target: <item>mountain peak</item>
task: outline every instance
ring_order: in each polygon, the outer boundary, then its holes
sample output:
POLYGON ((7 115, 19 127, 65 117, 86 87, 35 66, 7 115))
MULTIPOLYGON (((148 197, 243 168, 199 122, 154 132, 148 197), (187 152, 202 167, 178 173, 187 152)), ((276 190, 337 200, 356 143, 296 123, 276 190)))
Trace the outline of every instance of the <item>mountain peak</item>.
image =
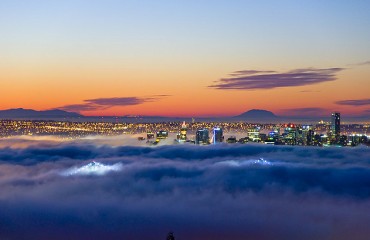
POLYGON ((278 117, 273 113, 273 112, 265 110, 259 109, 252 109, 239 115, 234 117, 241 118, 259 119, 274 119, 278 117))

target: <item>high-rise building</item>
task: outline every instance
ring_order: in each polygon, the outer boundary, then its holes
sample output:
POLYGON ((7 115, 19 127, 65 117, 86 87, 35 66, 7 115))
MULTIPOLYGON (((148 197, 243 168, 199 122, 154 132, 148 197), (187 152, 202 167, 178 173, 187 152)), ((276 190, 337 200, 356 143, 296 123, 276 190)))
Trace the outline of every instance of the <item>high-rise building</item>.
POLYGON ((312 125, 302 125, 300 129, 299 128, 299 133, 302 133, 297 140, 299 142, 298 144, 308 145, 312 145, 313 139, 314 134, 313 127, 312 125))
POLYGON ((260 127, 254 127, 249 129, 248 130, 248 135, 249 141, 258 142, 262 141, 261 140, 260 135, 260 127))
POLYGON ((337 142, 339 141, 340 135, 340 114, 339 112, 335 112, 331 114, 331 121, 330 132, 331 140, 337 142))
POLYGON ((201 144, 206 145, 204 144, 209 144, 209 133, 208 129, 200 129, 196 131, 196 138, 195 143, 197 144, 201 144))
POLYGON ((214 141, 212 141, 214 144, 223 142, 224 139, 223 132, 222 128, 218 127, 214 127, 213 130, 213 138, 212 140, 214 141))
POLYGON ((298 136, 297 126, 294 124, 290 123, 286 125, 284 130, 283 139, 285 143, 285 144, 290 145, 296 145, 297 143, 297 134, 298 136))
POLYGON ((181 127, 179 134, 177 136, 177 140, 180 142, 185 142, 187 139, 187 128, 185 122, 186 121, 184 121, 181 127))
POLYGON ((309 146, 314 145, 316 144, 314 144, 315 142, 315 134, 314 130, 310 129, 311 130, 308 130, 306 138, 307 139, 306 144, 307 145, 311 145, 309 146))

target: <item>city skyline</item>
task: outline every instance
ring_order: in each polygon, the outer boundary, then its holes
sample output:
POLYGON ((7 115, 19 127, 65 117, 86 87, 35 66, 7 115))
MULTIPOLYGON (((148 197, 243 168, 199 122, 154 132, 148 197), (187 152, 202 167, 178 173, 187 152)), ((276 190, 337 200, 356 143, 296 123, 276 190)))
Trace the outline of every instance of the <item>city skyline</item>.
POLYGON ((203 1, 170 2, 166 1, 104 1, 73 1, 53 2, 41 1, 0 1, 0 32, 3 36, 0 40, 2 93, 0 99, 0 109, 23 108, 40 110, 61 109, 79 113, 89 116, 117 116, 128 115, 194 117, 211 117, 234 116, 251 109, 265 109, 283 116, 304 114, 314 116, 323 116, 336 111, 346 115, 368 115, 370 111, 369 81, 370 73, 370 34, 368 30, 370 3, 341 1, 323 3, 319 1, 284 1, 280 2, 264 1, 259 2, 245 1, 203 1))
POLYGON ((106 239, 187 240, 288 240, 292 239, 313 240, 366 240, 370 239, 370 90, 370 1, 268 0, 88 0, 0 0, 0 239, 57 240, 106 239))
POLYGON ((347 124, 341 125, 342 119, 339 112, 333 112, 329 123, 322 120, 314 124, 312 123, 297 124, 291 123, 270 123, 239 121, 230 121, 230 119, 225 121, 197 121, 193 118, 188 124, 184 121, 149 121, 145 122, 125 121, 101 121, 88 121, 48 120, 0 119, 0 137, 9 138, 21 136, 33 136, 37 138, 39 136, 46 136, 69 140, 78 139, 95 138, 99 136, 110 137, 128 135, 138 140, 133 144, 133 141, 122 143, 126 145, 143 146, 166 145, 189 144, 206 145, 211 144, 220 144, 224 143, 233 144, 237 143, 244 144, 249 142, 266 144, 279 145, 317 146, 324 147, 335 146, 339 147, 365 145, 369 146, 370 142, 368 134, 369 124, 347 124), (224 133, 229 135, 225 137, 224 133))

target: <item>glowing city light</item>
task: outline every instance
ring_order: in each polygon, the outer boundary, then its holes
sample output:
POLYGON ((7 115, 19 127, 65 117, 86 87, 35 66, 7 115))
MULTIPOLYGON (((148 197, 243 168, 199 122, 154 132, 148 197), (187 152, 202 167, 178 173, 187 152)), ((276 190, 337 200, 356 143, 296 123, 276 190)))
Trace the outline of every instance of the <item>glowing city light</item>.
POLYGON ((273 163, 262 158, 260 158, 256 160, 246 160, 240 161, 234 160, 224 161, 216 163, 218 165, 227 165, 233 167, 251 166, 259 165, 264 166, 268 166, 273 165, 273 163))
POLYGON ((93 161, 88 164, 81 167, 74 167, 67 170, 61 173, 62 176, 84 175, 104 175, 109 172, 122 170, 123 167, 121 163, 119 163, 112 165, 107 165, 97 162, 93 161))

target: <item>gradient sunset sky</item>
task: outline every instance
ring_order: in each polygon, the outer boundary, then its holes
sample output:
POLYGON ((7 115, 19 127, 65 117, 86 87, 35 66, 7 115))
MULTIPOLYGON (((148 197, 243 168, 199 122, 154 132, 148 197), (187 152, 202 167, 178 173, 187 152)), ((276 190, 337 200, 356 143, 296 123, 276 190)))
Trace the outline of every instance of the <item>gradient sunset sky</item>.
POLYGON ((316 0, 267 1, 187 0, 98 0, 0 0, 0 109, 23 108, 42 110, 57 108, 89 115, 112 115, 211 116, 232 116, 254 108, 269 110, 281 115, 326 115, 332 111, 340 111, 343 115, 370 115, 370 1, 353 0, 322 1, 316 0))

